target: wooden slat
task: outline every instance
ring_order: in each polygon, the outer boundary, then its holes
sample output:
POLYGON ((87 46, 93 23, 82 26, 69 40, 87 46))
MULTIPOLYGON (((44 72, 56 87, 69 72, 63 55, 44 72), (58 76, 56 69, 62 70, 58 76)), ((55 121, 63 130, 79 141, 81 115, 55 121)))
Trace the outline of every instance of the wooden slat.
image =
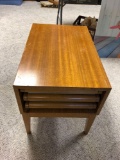
POLYGON ((25 104, 25 108, 33 109, 36 108, 36 109, 41 108, 57 108, 61 109, 59 108, 63 109, 61 108, 76 109, 96 109, 97 105, 97 103, 59 103, 55 102, 57 103, 52 102, 54 103, 50 102, 52 103, 43 102, 45 103, 41 102, 42 103, 38 102, 26 102, 25 104))
POLYGON ((36 109, 30 109, 29 113, 30 117, 71 117, 78 118, 76 117, 81 118, 86 118, 91 116, 89 115, 94 115, 95 113, 95 109, 91 110, 92 109, 84 109, 86 110, 80 109, 37 109, 37 112, 36 109))
POLYGON ((77 95, 79 94, 75 95, 76 94, 72 95, 67 95, 57 94, 59 95, 51 94, 38 94, 38 93, 36 94, 32 93, 34 94, 30 93, 25 93, 23 97, 24 101, 33 101, 48 102, 99 102, 100 98, 100 96, 98 95, 77 95))
POLYGON ((67 95, 80 94, 86 94, 90 95, 97 94, 101 94, 107 89, 101 88, 99 90, 97 89, 89 89, 83 88, 85 89, 67 87, 69 88, 55 87, 51 88, 53 87, 44 87, 46 88, 38 87, 39 88, 33 87, 18 87, 20 88, 20 92, 24 93, 28 93, 26 92, 33 94, 49 94, 47 93, 52 94, 64 94, 62 95, 67 94, 67 95), (24 88, 26 89, 23 89, 24 88))

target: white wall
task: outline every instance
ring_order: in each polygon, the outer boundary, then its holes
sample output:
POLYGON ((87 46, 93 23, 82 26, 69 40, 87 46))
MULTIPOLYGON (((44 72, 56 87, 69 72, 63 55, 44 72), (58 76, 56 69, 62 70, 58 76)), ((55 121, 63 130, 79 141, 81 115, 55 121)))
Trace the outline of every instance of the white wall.
POLYGON ((116 25, 119 20, 120 22, 120 0, 102 0, 101 9, 98 23, 96 33, 97 36, 109 36, 113 37, 118 36, 116 35, 120 32, 119 31, 118 29, 112 30, 114 29, 110 29, 109 30, 110 26, 116 25))

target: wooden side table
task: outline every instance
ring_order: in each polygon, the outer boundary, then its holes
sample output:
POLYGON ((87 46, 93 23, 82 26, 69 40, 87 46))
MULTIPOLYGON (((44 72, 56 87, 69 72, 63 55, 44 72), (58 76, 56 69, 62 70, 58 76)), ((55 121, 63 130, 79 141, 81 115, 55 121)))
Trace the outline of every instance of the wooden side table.
POLYGON ((88 31, 87 27, 73 26, 56 25, 44 24, 33 24, 28 39, 17 73, 14 84, 14 89, 20 112, 22 114, 26 129, 27 133, 30 133, 30 117, 74 117, 87 118, 87 120, 84 132, 87 134, 95 118, 100 112, 107 97, 111 89, 110 84, 103 67, 88 31))

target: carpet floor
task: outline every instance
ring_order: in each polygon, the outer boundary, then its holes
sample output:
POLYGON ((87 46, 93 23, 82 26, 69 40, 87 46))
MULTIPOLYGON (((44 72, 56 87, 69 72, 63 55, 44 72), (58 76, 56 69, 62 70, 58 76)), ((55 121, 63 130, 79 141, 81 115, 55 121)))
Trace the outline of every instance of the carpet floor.
MULTIPOLYGON (((117 59, 111 58, 101 59, 107 73, 109 79, 113 88, 100 114, 96 119, 88 135, 84 136, 81 134, 84 128, 85 119, 71 118, 32 118, 31 126, 32 130, 32 134, 28 136, 26 133, 22 118, 19 112, 12 85, 14 81, 17 70, 24 48, 32 23, 50 23, 55 24, 56 20, 57 8, 41 8, 40 3, 32 1, 30 2, 26 1, 20 6, 10 6, 0 5, 0 159, 3 160, 120 160, 120 101, 119 97, 120 93, 120 61, 118 57, 117 59)), ((73 5, 72 5, 65 5, 64 8, 63 24, 72 24, 78 15, 83 14, 86 16, 94 16, 98 19, 100 8, 100 6, 73 5)))

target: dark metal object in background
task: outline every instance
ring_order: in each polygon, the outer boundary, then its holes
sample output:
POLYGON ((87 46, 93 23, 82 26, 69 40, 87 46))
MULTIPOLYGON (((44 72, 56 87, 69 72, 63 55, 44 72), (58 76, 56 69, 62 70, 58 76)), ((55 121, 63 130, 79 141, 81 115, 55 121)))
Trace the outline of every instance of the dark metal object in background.
POLYGON ((98 4, 98 0, 68 0, 68 2, 66 3, 73 4, 98 4))
POLYGON ((57 17, 57 22, 55 23, 62 25, 62 15, 63 7, 66 3, 62 1, 64 0, 59 0, 58 8, 57 17), (64 3, 64 4, 63 5, 63 3, 64 3))
POLYGON ((62 18, 63 6, 68 3, 71 4, 69 3, 74 4, 86 4, 90 5, 88 4, 95 5, 101 5, 102 0, 59 0, 58 10, 57 15, 57 22, 55 23, 62 25, 62 18))

